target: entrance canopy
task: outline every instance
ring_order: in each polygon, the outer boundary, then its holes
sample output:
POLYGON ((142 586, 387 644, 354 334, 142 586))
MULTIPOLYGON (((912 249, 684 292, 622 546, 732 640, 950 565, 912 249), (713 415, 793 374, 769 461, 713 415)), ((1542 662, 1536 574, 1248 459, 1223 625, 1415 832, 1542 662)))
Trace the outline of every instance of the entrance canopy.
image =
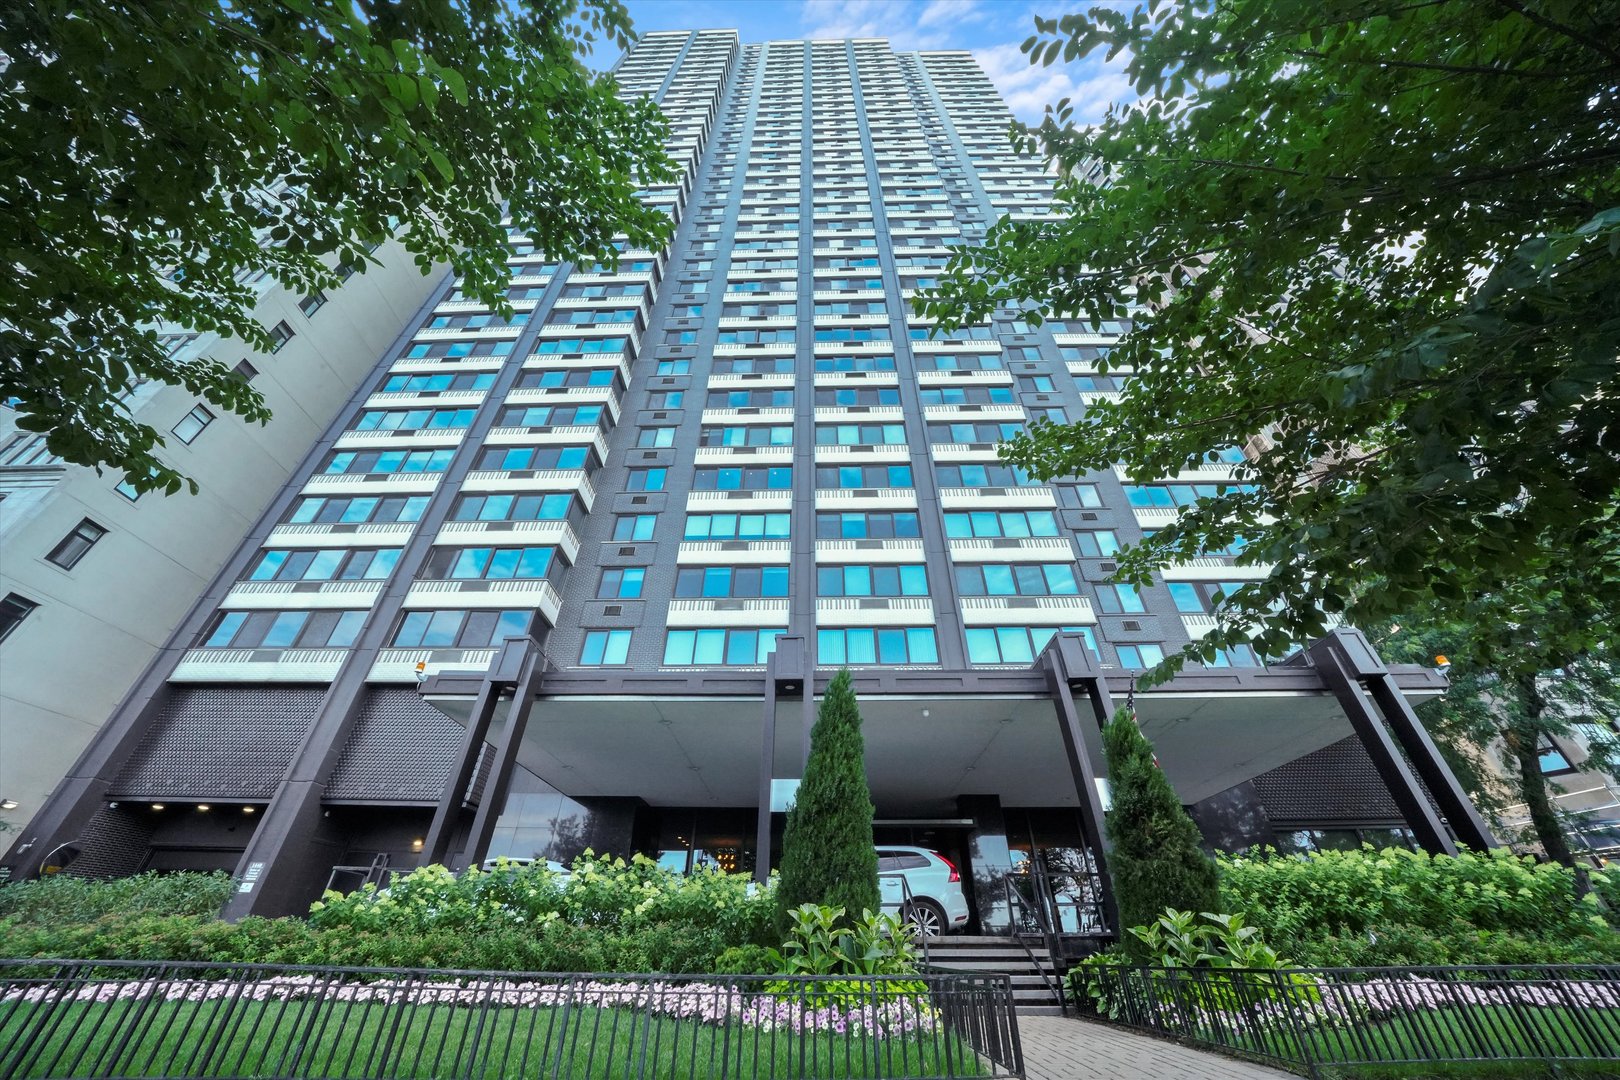
MULTIPOLYGON (((528 711, 516 762, 569 796, 636 796, 655 806, 753 806, 758 800, 766 722, 764 694, 548 694, 546 688, 522 705, 528 711)), ((958 795, 998 794, 1006 805, 1058 806, 1077 802, 1075 782, 1065 760, 1054 700, 1036 679, 1002 693, 895 692, 895 687, 862 687, 857 681, 873 799, 884 816, 952 813, 958 795)), ((1227 689, 1188 687, 1136 694, 1138 719, 1183 801, 1195 802, 1351 735, 1353 727, 1335 697, 1323 688, 1298 685, 1307 672, 1286 671, 1273 681, 1295 685, 1259 686, 1271 673, 1251 674, 1227 689)), ((817 702, 793 698, 775 702, 771 777, 799 777, 817 702)), ((424 689, 439 708, 466 724, 473 694, 450 692, 454 680, 441 677, 424 689)), ((487 738, 498 743, 508 709, 501 709, 487 738)), ((1095 725, 1086 724, 1088 741, 1096 737, 1095 725)))

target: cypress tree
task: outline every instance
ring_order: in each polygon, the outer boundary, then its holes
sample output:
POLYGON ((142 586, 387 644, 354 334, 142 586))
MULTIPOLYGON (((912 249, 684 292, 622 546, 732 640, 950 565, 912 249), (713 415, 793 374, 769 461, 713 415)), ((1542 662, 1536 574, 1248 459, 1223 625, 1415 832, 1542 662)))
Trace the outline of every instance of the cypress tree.
POLYGON ((1103 738, 1113 803, 1105 825, 1112 845, 1109 866, 1119 912, 1121 944, 1138 959, 1148 960, 1129 928, 1153 923, 1169 906, 1194 913, 1219 911, 1217 864, 1199 847, 1200 834, 1154 759, 1152 747, 1129 714, 1121 709, 1104 729, 1103 738))
POLYGON ((777 889, 779 923, 785 931, 788 912, 804 903, 844 908, 846 921, 858 918, 864 909, 879 911, 880 901, 873 833, 874 810, 864 769, 864 747, 860 716, 848 669, 841 670, 828 687, 811 734, 811 745, 804 775, 786 821, 779 883, 777 889))

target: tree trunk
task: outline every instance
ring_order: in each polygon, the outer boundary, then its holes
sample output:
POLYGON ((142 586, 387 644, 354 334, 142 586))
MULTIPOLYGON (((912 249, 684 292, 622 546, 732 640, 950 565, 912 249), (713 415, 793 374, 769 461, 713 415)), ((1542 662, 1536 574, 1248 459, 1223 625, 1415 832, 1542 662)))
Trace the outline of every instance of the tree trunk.
POLYGON ((1573 871, 1578 896, 1585 896, 1590 890, 1589 877, 1584 867, 1574 858, 1552 802, 1547 781, 1540 764, 1539 744, 1542 731, 1541 719, 1547 705, 1533 676, 1519 680, 1519 688, 1524 710, 1523 718, 1510 725, 1507 742, 1517 759, 1521 793, 1528 807, 1532 826, 1548 857, 1573 871))

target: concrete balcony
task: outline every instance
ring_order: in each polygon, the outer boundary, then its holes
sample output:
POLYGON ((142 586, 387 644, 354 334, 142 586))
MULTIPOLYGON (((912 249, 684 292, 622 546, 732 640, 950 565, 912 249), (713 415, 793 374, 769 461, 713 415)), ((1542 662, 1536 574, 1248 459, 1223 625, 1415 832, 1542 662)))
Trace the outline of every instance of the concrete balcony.
POLYGON ((1079 396, 1087 407, 1105 402, 1116 402, 1121 399, 1122 393, 1118 391, 1082 391, 1079 396))
POLYGON ((896 346, 893 340, 875 340, 877 341, 814 342, 814 355, 859 355, 863 354, 892 355, 896 346))
POLYGON ((471 391, 380 392, 369 395, 365 403, 366 409, 385 409, 402 407, 424 407, 447 408, 479 405, 485 399, 486 391, 471 391))
MULTIPOLYGON (((1182 470, 1171 476, 1155 478, 1158 482, 1173 483, 1216 484, 1230 484, 1238 482, 1233 466, 1225 463, 1214 463, 1192 470, 1182 470)), ((1132 480, 1124 468, 1116 465, 1114 471, 1123 484, 1138 483, 1132 480)))
POLYGON ((1162 576, 1167 581, 1235 581, 1258 580, 1267 577, 1273 569, 1273 564, 1236 565, 1228 558, 1211 556, 1193 558, 1168 564, 1162 569, 1162 576))
POLYGON ((793 459, 793 446, 719 447, 700 447, 695 450, 694 463, 700 465, 790 464, 793 459))
POLYGON ((779 425, 792 425, 796 411, 790 407, 746 407, 734 409, 704 409, 701 415, 702 425, 770 424, 779 425))
POLYGON ((921 386, 957 385, 964 383, 983 385, 1012 385, 1015 381, 1013 374, 1004 370, 973 370, 918 371, 916 375, 917 383, 921 386))
MULTIPOLYGON (((813 300, 838 301, 883 300, 887 297, 885 292, 881 290, 854 290, 850 291, 832 290, 814 290, 813 295, 813 300)), ((859 277, 859 271, 846 271, 845 272, 859 277)))
POLYGON ((307 480, 301 490, 304 494, 325 496, 346 494, 367 495, 408 494, 430 494, 437 486, 442 473, 409 473, 316 475, 307 480))
POLYGON ((1066 536, 1056 537, 997 538, 953 538, 948 541, 950 555, 953 561, 961 563, 1004 562, 1071 562, 1075 557, 1071 542, 1066 536))
POLYGON ((596 494, 593 484, 583 469, 560 470, 552 469, 531 470, 475 470, 468 473, 462 485, 462 490, 470 493, 503 492, 578 492, 588 511, 593 504, 596 494))
POLYGON ((898 386, 898 374, 894 371, 849 371, 845 372, 816 372, 813 379, 815 387, 833 387, 856 386, 891 387, 898 386))
POLYGON ((772 342, 770 343, 732 343, 716 344, 713 348, 714 355, 729 355, 733 356, 748 355, 793 356, 797 345, 793 342, 772 342))
POLYGON ((608 367, 617 367, 627 383, 630 377, 630 365, 628 353, 623 352, 613 353, 567 354, 549 353, 531 353, 522 364, 524 371, 547 370, 598 369, 608 367))
POLYGON ((1201 640, 1216 628, 1216 618, 1209 615, 1183 614, 1181 618, 1185 630, 1189 638, 1195 641, 1201 640))
POLYGON ((934 603, 927 597, 824 597, 817 600, 817 625, 824 627, 878 626, 926 626, 935 623, 934 603))
POLYGON ((867 509, 897 509, 914 510, 917 506, 916 491, 911 488, 864 488, 860 489, 816 489, 815 503, 816 509, 840 512, 867 509))
POLYGON ((767 627, 788 626, 790 618, 789 600, 785 598, 763 598, 755 599, 726 598, 722 599, 680 599, 669 601, 664 625, 675 627, 767 627))
POLYGON ((544 579, 508 579, 494 580, 472 579, 468 580, 421 580, 413 582, 403 602, 403 607, 408 610, 491 608, 539 610, 550 625, 556 625, 560 598, 554 587, 544 579))
POLYGON ((752 512, 783 511, 792 509, 793 496, 791 489, 760 489, 756 490, 690 491, 687 496, 687 512, 752 512))
POLYGON ((925 420, 943 422, 1011 422, 1022 423, 1028 418, 1023 406, 1012 404, 951 404, 924 406, 925 420))
POLYGON ((540 340, 549 340, 578 338, 582 339, 625 338, 628 342, 628 350, 632 353, 638 352, 642 333, 633 323, 575 324, 548 324, 540 328, 540 340))
POLYGON ((412 336, 419 340, 448 339, 467 339, 480 340, 516 338, 523 332, 525 320, 520 320, 512 324, 500 326, 492 325, 476 328, 420 328, 412 336))
POLYGON ((959 598, 963 625, 1074 625, 1095 623, 1096 619, 1089 600, 1079 596, 972 596, 959 598))
POLYGON ((953 352, 978 354, 983 353, 999 353, 1005 350, 998 340, 973 340, 965 341, 943 340, 915 340, 910 342, 913 354, 924 353, 946 353, 953 352))
POLYGON ((1110 334, 1070 333, 1054 333, 1054 340, 1059 346, 1116 345, 1120 335, 1110 334))
POLYGON ((446 671, 486 671, 499 651, 493 648, 469 649, 446 648, 436 649, 389 648, 380 650, 367 677, 368 682, 385 682, 416 683, 419 676, 431 676, 446 671), (424 665, 420 673, 416 668, 419 662, 424 665))
POLYGON ((930 453, 933 461, 937 463, 969 462, 974 463, 1000 462, 998 443, 938 443, 930 445, 930 453))
POLYGON ((371 607, 382 590, 383 580, 340 580, 334 581, 239 581, 233 586, 220 606, 228 609, 281 610, 326 609, 366 609, 371 607))
POLYGON ((911 450, 908 444, 854 444, 850 445, 817 445, 815 449, 815 459, 818 464, 891 463, 903 463, 910 460, 911 450))
POLYGON ((794 328, 798 322, 796 316, 761 316, 736 316, 722 317, 718 323, 720 329, 771 329, 794 328))
POLYGON ((1055 509, 1057 505, 1054 493, 1050 487, 987 487, 941 488, 939 492, 941 508, 946 509, 967 509, 1026 508, 1030 507, 1055 509))
MULTIPOLYGON (((742 303, 777 301, 796 301, 797 293, 793 291, 763 292, 728 292, 723 293, 723 302, 742 303)), ((769 275, 759 275, 764 278, 769 275)))
POLYGON ((401 547, 408 541, 416 530, 416 523, 398 522, 378 523, 310 523, 284 524, 276 526, 266 538, 264 546, 268 548, 317 548, 378 546, 387 547, 401 547))
POLYGON ((345 649, 237 649, 197 648, 187 650, 169 677, 169 682, 246 683, 273 682, 331 682, 350 653, 345 649))
POLYGON ((447 521, 433 539, 434 546, 476 546, 493 545, 516 546, 555 546, 570 565, 577 562, 580 542, 570 523, 562 520, 539 521, 447 521))
POLYGON ((817 540, 815 547, 815 556, 817 564, 870 563, 899 564, 923 563, 926 559, 922 539, 862 539, 858 540, 817 540))
POLYGON ((819 424, 888 424, 903 423, 905 418, 904 410, 901 406, 873 405, 869 406, 817 406, 814 410, 814 421, 819 424))
POLYGON ((444 357, 404 358, 394 361, 389 368, 390 373, 404 374, 417 373, 456 373, 499 370, 510 357, 493 355, 485 356, 474 355, 457 358, 444 357))
POLYGON ((333 444, 335 449, 417 449, 456 447, 462 440, 466 429, 434 428, 408 429, 353 431, 343 433, 333 444))
POLYGON ((607 442, 600 428, 593 425, 574 425, 553 428, 503 427, 492 428, 484 440, 484 446, 507 445, 587 445, 596 450, 598 460, 606 461, 607 442))
POLYGON ((717 389, 762 387, 778 387, 789 388, 794 385, 795 375, 791 372, 766 372, 764 373, 735 373, 713 374, 709 376, 706 384, 708 388, 717 389))
POLYGON ((679 544, 677 552, 677 564, 684 565, 785 565, 791 560, 791 544, 785 540, 753 541, 733 540, 729 541, 684 541, 679 544))
POLYGON ((617 390, 612 387, 565 387, 561 388, 525 388, 512 390, 505 399, 505 404, 541 404, 558 405, 581 404, 600 404, 605 406, 610 417, 617 422, 621 412, 620 400, 617 390))

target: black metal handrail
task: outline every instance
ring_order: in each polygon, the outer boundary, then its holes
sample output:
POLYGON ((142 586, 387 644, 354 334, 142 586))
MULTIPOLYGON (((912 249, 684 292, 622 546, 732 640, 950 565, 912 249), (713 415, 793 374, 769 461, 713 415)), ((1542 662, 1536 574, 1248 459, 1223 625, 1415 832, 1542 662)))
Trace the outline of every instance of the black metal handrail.
POLYGON ((1069 1005, 1068 998, 1058 980, 1056 967, 1059 957, 1056 947, 1058 942, 1039 903, 1031 905, 1014 887, 1011 880, 1004 877, 1003 881, 1007 894, 1009 920, 1013 936, 1041 977, 1048 992, 1058 999, 1061 1013, 1067 1017, 1069 1005), (1020 909, 1028 909, 1032 920, 1040 932, 1048 957, 1047 964, 1042 964, 1029 947, 1024 935, 1019 932, 1021 926, 1020 909), (1052 972, 1048 973, 1048 966, 1052 967, 1052 972))
POLYGON ((1022 1077, 1024 1068, 1007 975, 926 972, 904 978, 618 975, 98 961, 0 960, 0 1077, 166 1077, 239 1076, 388 1080, 397 1077, 703 1078, 893 1078, 1022 1077))
POLYGON ((1323 1066, 1414 1065, 1435 1062, 1468 1062, 1620 1060, 1620 966, 1467 966, 1445 967, 1250 969, 1133 967, 1081 965, 1071 973, 1078 1006, 1116 1022, 1305 1070, 1314 1077, 1323 1066))

